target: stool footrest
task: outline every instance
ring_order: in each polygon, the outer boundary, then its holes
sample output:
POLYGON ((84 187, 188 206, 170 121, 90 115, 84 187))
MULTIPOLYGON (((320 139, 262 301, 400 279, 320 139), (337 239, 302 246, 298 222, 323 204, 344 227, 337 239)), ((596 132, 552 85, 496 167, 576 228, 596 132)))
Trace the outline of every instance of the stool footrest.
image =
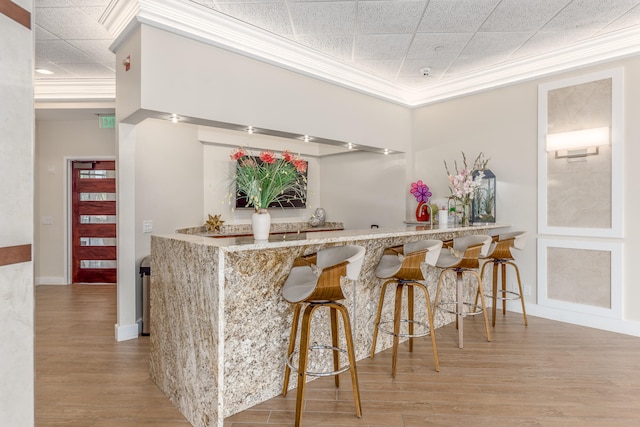
MULTIPOLYGON (((414 338, 428 336, 431 332, 414 332, 413 334, 405 333, 401 333, 397 334, 398 337, 405 338, 414 338)), ((381 325, 386 324, 393 324, 393 320, 383 321, 379 322, 378 327, 379 331, 391 335, 395 335, 393 331, 386 329, 381 325)), ((413 320, 405 319, 401 319, 400 322, 403 323, 411 323, 416 324, 422 326, 426 330, 427 326, 425 323, 413 320)))
MULTIPOLYGON (((496 296, 496 300, 506 301, 511 300, 516 300, 521 299, 521 295, 517 292, 506 290, 498 290, 498 293, 502 293, 503 295, 502 297, 498 296, 496 296)), ((493 295, 489 294, 485 294, 486 297, 493 298, 493 295)))
MULTIPOLYGON (((307 371, 304 373, 309 376, 321 377, 338 375, 349 370, 351 365, 346 365, 346 366, 334 371, 319 372, 307 371)), ((316 350, 325 350, 338 351, 348 357, 348 351, 340 348, 327 345, 314 345, 309 347, 309 352, 316 350)), ((298 367, 293 364, 293 357, 300 352, 296 350, 286 358, 285 362, 293 371, 298 372, 298 367)))
MULTIPOLYGON (((467 302, 464 302, 462 306, 469 307, 469 311, 463 311, 463 316, 474 316, 482 313, 483 311, 482 306, 467 302), (473 311, 470 310, 473 309, 473 311)), ((437 304, 437 308, 448 313, 453 314, 459 314, 456 310, 458 303, 456 302, 447 302, 443 303, 437 304), (448 307, 453 307, 453 310, 446 308, 448 307)))

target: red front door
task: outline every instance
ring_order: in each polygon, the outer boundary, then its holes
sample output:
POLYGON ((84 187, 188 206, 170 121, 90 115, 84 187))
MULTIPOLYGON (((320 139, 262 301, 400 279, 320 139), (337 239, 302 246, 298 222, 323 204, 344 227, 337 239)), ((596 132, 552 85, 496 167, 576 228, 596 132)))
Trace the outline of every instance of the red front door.
POLYGON ((116 198, 115 161, 72 161, 72 283, 116 283, 117 278, 116 227, 116 198))

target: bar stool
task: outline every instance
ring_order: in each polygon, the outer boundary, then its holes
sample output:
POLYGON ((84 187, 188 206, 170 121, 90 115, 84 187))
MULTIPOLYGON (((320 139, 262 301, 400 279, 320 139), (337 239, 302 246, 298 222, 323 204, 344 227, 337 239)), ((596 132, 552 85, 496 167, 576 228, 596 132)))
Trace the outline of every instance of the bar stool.
POLYGON ((295 427, 300 427, 304 402, 304 394, 307 376, 335 376, 335 386, 339 387, 339 374, 349 370, 351 374, 351 378, 357 418, 361 418, 361 406, 357 375, 355 354, 349 317, 346 307, 336 301, 345 299, 340 283, 341 276, 356 282, 360 272, 365 252, 365 247, 353 245, 345 245, 323 249, 314 254, 297 258, 282 289, 282 295, 285 300, 295 305, 293 320, 287 357, 282 395, 286 397, 291 369, 298 371, 295 427), (309 345, 312 316, 316 309, 327 306, 330 310, 332 345, 309 345), (332 350, 334 370, 330 372, 313 372, 307 371, 309 352, 315 350, 332 350), (342 317, 347 351, 338 347, 338 312, 342 317), (305 307, 302 322, 299 351, 295 351, 297 333, 301 310, 305 307), (340 367, 340 353, 348 356, 348 365, 340 367), (293 358, 299 352, 298 367, 294 366, 293 358))
MULTIPOLYGON (((522 250, 524 247, 528 233, 524 231, 518 231, 502 234, 495 237, 488 254, 486 257, 487 260, 482 267, 481 272, 481 277, 484 277, 484 271, 488 264, 493 264, 492 279, 492 293, 485 296, 492 298, 492 326, 495 327, 497 306, 497 300, 502 301, 502 310, 503 316, 506 315, 506 301, 511 300, 520 300, 524 319, 524 325, 528 327, 522 286, 518 266, 512 261, 515 260, 511 252, 511 248, 522 250), (507 290, 506 283, 506 265, 512 266, 515 270, 519 292, 507 290), (501 289, 498 289, 498 266, 501 266, 501 289)), ((479 294, 479 290, 476 294, 476 305, 479 294)))
POLYGON ((442 250, 435 266, 443 269, 440 274, 437 286, 434 308, 435 313, 439 307, 443 310, 456 315, 456 326, 458 330, 458 342, 459 348, 463 348, 463 319, 467 316, 482 313, 484 318, 487 340, 491 341, 484 296, 481 277, 477 270, 479 266, 479 257, 487 255, 492 239, 489 235, 470 235, 453 239, 452 248, 442 250), (463 284, 464 274, 471 274, 477 279, 477 289, 480 294, 482 307, 479 312, 477 305, 464 301, 463 284), (455 301, 442 303, 439 301, 441 288, 446 272, 456 272, 456 294, 455 301), (445 307, 453 307, 448 309, 445 307))
POLYGON ((442 249, 442 240, 423 240, 385 249, 382 257, 376 268, 375 273, 378 278, 387 279, 382 286, 375 323, 370 358, 374 358, 376 347, 378 331, 393 335, 392 377, 395 377, 397 368, 399 338, 409 338, 409 351, 413 352, 413 338, 431 335, 431 339, 435 362, 435 370, 439 372, 439 364, 431 303, 427 287, 421 281, 425 279, 421 270, 421 264, 425 263, 434 266, 442 249), (425 297, 428 319, 428 326, 414 320, 414 286, 423 291, 425 297), (387 285, 396 284, 394 315, 393 320, 381 321, 381 317, 387 285), (408 304, 408 319, 401 319, 403 288, 407 286, 408 304), (400 333, 400 323, 408 323, 408 333, 400 333), (417 334, 414 330, 414 323, 424 327, 424 331, 417 334), (386 329, 381 325, 393 323, 393 330, 386 329))

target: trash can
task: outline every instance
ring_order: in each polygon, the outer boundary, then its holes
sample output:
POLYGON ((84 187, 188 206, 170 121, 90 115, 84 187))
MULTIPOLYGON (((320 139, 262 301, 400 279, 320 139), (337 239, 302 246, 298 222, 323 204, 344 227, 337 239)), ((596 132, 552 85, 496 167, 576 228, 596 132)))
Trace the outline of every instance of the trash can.
POLYGON ((142 335, 147 336, 150 334, 150 324, 151 326, 150 317, 150 268, 151 256, 147 256, 141 261, 139 273, 142 279, 142 335))

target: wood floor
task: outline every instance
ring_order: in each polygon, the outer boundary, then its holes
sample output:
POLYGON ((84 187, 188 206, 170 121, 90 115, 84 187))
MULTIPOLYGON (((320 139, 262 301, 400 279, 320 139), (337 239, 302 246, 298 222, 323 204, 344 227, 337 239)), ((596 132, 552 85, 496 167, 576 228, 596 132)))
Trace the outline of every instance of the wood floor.
MULTIPOLYGON (((364 359, 357 364, 363 404, 363 418, 355 418, 349 375, 342 374, 340 390, 334 389, 332 378, 322 378, 309 383, 303 423, 306 427, 321 426, 417 427, 421 426, 540 426, 545 427, 640 426, 640 339, 632 337, 531 317, 525 329, 520 314, 508 313, 507 317, 498 319, 491 344, 485 341, 480 318, 465 320, 465 349, 457 349, 455 327, 450 325, 437 330, 441 372, 434 372, 429 338, 420 338, 413 354, 402 344, 397 378, 390 378, 391 356, 389 351, 379 353, 374 360, 364 359)), ((115 286, 37 286, 36 291, 36 426, 102 427, 107 426, 189 426, 183 417, 150 380, 147 367, 148 337, 120 343, 113 341, 116 306, 115 286)), ((269 426, 274 427, 294 426, 295 390, 285 398, 278 397, 226 419, 225 427, 269 426)))

